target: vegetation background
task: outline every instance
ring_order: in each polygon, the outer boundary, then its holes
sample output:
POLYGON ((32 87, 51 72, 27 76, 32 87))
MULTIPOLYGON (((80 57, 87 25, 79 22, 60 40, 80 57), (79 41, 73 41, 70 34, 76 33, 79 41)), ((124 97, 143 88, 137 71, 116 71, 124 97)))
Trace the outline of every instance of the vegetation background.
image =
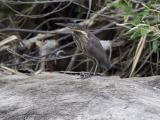
MULTIPOLYGON (((32 74, 41 69, 42 66, 46 66, 44 71, 76 71, 88 71, 92 65, 85 56, 81 55, 74 44, 70 33, 64 32, 59 33, 59 32, 50 33, 51 31, 60 30, 64 27, 57 23, 62 23, 66 24, 70 23, 74 23, 78 24, 90 19, 97 14, 97 18, 94 18, 94 22, 87 28, 99 38, 105 41, 107 40, 112 41, 112 56, 111 60, 113 65, 112 69, 106 72, 106 75, 120 75, 121 77, 142 76, 151 76, 160 74, 159 60, 160 56, 160 43, 159 39, 160 35, 159 25, 160 21, 160 0, 84 0, 8 0, 0 0, 0 61, 1 65, 0 70, 3 71, 10 69, 15 70, 21 73, 32 74), (17 38, 5 43, 7 37, 8 38, 13 37, 14 34, 17 38), (99 14, 97 12, 105 8, 104 12, 99 14), (39 37, 43 34, 46 37, 39 37), (48 48, 47 44, 52 45, 48 48), (49 41, 52 41, 53 45, 49 41)), ((97 71, 102 73, 102 70, 97 71)))

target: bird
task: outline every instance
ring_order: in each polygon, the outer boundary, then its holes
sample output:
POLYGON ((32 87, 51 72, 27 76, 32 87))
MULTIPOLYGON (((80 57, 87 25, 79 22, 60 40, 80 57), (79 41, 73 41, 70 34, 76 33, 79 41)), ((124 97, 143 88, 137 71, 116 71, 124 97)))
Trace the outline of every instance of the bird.
MULTIPOLYGON (((82 53, 88 57, 95 63, 96 63, 95 69, 93 73, 93 75, 95 75, 98 67, 102 68, 106 70, 109 70, 112 66, 110 59, 110 56, 106 54, 106 52, 102 46, 101 42, 100 44, 100 39, 98 38, 92 33, 87 29, 87 27, 82 26, 78 25, 74 25, 72 26, 68 26, 68 27, 70 30, 72 34, 73 39, 77 47, 81 52, 82 50, 82 53)), ((91 75, 92 69, 91 70, 89 76, 91 75)))

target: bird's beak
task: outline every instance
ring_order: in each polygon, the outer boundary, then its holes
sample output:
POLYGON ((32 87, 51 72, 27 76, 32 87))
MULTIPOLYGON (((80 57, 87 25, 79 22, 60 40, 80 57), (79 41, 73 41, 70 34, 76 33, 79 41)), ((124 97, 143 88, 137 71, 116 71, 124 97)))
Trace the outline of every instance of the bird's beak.
POLYGON ((69 29, 73 32, 80 32, 82 31, 75 28, 69 27, 69 29))
POLYGON ((86 33, 84 31, 72 28, 71 30, 72 32, 76 32, 86 35, 86 33))
POLYGON ((69 29, 73 32, 78 31, 79 31, 79 30, 72 28, 69 29))
POLYGON ((75 30, 75 29, 68 27, 71 32, 74 32, 75 30))

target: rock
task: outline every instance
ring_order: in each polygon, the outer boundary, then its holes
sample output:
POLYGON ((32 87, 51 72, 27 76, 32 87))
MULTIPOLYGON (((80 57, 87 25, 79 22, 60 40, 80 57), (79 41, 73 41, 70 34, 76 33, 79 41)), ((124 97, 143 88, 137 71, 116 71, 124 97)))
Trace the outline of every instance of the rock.
POLYGON ((160 93, 159 86, 160 77, 133 78, 123 79, 115 76, 113 77, 105 77, 95 76, 85 80, 77 79, 79 76, 68 75, 64 74, 56 73, 44 73, 34 76, 20 76, 15 75, 1 76, 0 81, 0 119, 3 120, 160 120, 160 93))

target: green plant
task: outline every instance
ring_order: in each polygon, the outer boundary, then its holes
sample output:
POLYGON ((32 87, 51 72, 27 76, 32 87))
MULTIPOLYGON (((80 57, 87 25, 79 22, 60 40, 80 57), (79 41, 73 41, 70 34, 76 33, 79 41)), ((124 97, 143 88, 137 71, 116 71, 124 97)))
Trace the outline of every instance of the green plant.
MULTIPOLYGON (((131 52, 134 53, 133 60, 131 68, 130 77, 135 75, 136 72, 135 71, 140 59, 143 52, 148 51, 149 47, 147 46, 151 45, 152 49, 147 53, 150 54, 151 52, 159 55, 160 49, 158 49, 159 38, 160 36, 159 24, 160 18, 159 20, 160 10, 160 1, 151 1, 151 0, 146 3, 143 2, 135 3, 129 0, 120 0, 117 2, 113 3, 113 6, 120 11, 121 15, 121 16, 123 19, 123 23, 120 24, 122 24, 124 28, 124 32, 123 33, 125 36, 126 37, 134 43, 137 43, 137 46, 131 46, 134 47, 131 52), (158 7, 155 6, 157 5, 158 7)), ((159 64, 159 59, 157 59, 157 64, 159 64)), ((142 67, 141 65, 139 68, 142 67)))

